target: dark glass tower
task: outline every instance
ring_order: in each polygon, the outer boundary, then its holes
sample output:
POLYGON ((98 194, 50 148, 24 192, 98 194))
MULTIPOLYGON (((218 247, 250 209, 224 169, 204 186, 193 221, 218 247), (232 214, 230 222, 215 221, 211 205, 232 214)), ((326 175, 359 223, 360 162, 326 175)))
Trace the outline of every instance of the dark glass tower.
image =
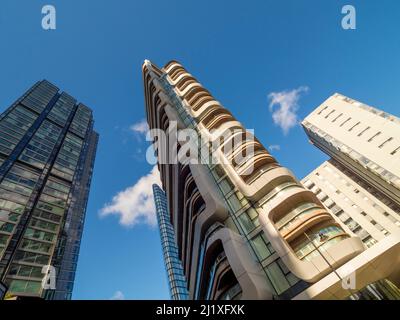
POLYGON ((8 296, 54 299, 70 299, 72 291, 88 197, 98 138, 98 134, 93 131, 93 118, 91 109, 80 103, 65 92, 60 93, 58 88, 44 80, 37 83, 4 112, 0 116, 0 280, 8 286, 8 296))
POLYGON ((160 232, 163 253, 167 274, 171 298, 174 300, 187 300, 188 298, 187 283, 183 271, 181 262, 179 258, 178 249, 175 243, 174 229, 173 228, 170 221, 170 216, 167 207, 167 200, 164 191, 159 186, 154 184, 153 189, 155 203, 158 223, 160 232))

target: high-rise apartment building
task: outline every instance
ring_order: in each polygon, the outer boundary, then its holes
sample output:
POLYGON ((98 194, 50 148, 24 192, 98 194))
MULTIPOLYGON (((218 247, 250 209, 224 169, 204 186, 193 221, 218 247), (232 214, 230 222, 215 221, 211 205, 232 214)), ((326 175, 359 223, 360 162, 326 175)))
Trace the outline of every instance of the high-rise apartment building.
POLYGON ((314 192, 324 205, 348 227, 349 231, 359 236, 367 247, 370 247, 387 236, 400 232, 400 207, 394 203, 383 193, 367 183, 334 159, 330 159, 322 164, 301 181, 309 189, 314 192))
POLYGON ((0 115, 0 269, 1 281, 8 286, 8 295, 21 298, 70 299, 73 287, 90 185, 98 138, 98 134, 93 131, 93 118, 91 109, 82 104, 44 79, 37 83, 18 99, 4 112, 0 115))
POLYGON ((175 233, 170 221, 170 216, 168 210, 166 197, 164 192, 158 185, 154 184, 153 189, 154 198, 157 218, 160 234, 163 254, 167 275, 170 294, 172 300, 187 300, 188 296, 187 285, 179 255, 178 249, 175 242, 175 233))
POLYGON ((363 180, 369 185, 385 194, 394 203, 400 206, 400 119, 375 108, 337 93, 328 99, 311 113, 302 123, 304 128, 312 143, 363 180))
MULTIPOLYGON (((332 158, 322 164, 302 180, 303 184, 309 189, 314 192, 321 201, 341 222, 346 230, 359 236, 367 247, 371 247, 387 237, 394 243, 399 242, 400 232, 400 152, 400 119, 394 116, 340 94, 336 93, 317 108, 301 123, 311 142, 332 158)), ((397 284, 400 283, 400 272, 396 267, 389 277, 397 284)), ((397 260, 393 258, 392 265, 397 266, 397 260)))
POLYGON ((323 164, 303 180, 305 186, 315 192, 317 196, 324 199, 327 207, 332 206, 332 210, 355 234, 359 235, 365 244, 369 247, 385 237, 399 231, 400 223, 400 151, 400 119, 394 116, 340 94, 336 93, 317 108, 303 121, 302 125, 311 142, 332 158, 323 164), (346 213, 342 214, 343 208, 346 213))
POLYGON ((366 297, 371 290, 379 291, 381 287, 392 288, 385 278, 389 272, 384 262, 400 252, 399 246, 387 241, 377 245, 374 252, 365 255, 365 247, 360 238, 347 230, 335 216, 330 213, 314 193, 304 187, 289 170, 281 166, 254 136, 248 133, 242 125, 190 74, 175 60, 160 69, 147 59, 143 65, 143 75, 147 116, 150 129, 158 129, 165 133, 165 137, 153 135, 163 189, 166 194, 171 223, 175 232, 175 238, 187 283, 190 299, 320 299, 327 298, 366 297), (176 153, 187 148, 178 141, 176 147, 171 147, 170 141, 176 140, 174 129, 190 129, 199 139, 198 152, 201 161, 176 161, 176 153), (357 277, 356 287, 350 290, 340 284, 350 271, 357 277), (219 161, 207 161, 210 157, 219 161))

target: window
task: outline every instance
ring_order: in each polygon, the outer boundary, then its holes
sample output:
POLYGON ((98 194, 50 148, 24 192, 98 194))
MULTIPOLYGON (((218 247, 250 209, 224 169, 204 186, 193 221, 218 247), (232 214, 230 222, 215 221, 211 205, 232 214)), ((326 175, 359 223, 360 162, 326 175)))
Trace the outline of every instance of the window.
POLYGON ((236 212, 242 208, 242 206, 237 197, 236 194, 234 194, 228 198, 228 201, 231 206, 231 207, 234 211, 235 212, 236 212))
POLYGON ((303 184, 306 188, 311 189, 315 184, 310 180, 306 180, 303 184))
POLYGON ((247 233, 252 232, 250 231, 254 230, 255 226, 251 220, 250 219, 246 212, 239 216, 239 222, 241 226, 244 230, 247 233))
POLYGON ((329 107, 327 106, 324 107, 324 108, 320 110, 317 114, 319 115, 329 107))
POLYGON ((332 114, 336 111, 334 110, 330 111, 325 117, 326 119, 332 114))
POLYGON ((332 120, 332 124, 334 122, 338 119, 344 114, 342 113, 340 113, 337 117, 332 120))
POLYGON ((371 236, 367 236, 369 237, 366 237, 363 241, 367 247, 371 247, 372 246, 376 243, 378 242, 373 238, 371 236))
POLYGON ((358 135, 358 137, 362 136, 366 131, 370 129, 369 125, 368 127, 361 131, 358 135))
POLYGON ((396 149, 391 152, 391 155, 393 155, 397 153, 400 149, 400 146, 396 148, 396 149))
POLYGON ((379 148, 382 148, 384 145, 393 140, 393 137, 391 137, 385 141, 380 145, 379 144, 379 148))
POLYGON ((287 290, 290 286, 285 277, 284 274, 279 266, 276 262, 273 262, 273 263, 267 266, 265 270, 268 275, 268 279, 269 278, 278 294, 279 294, 287 290))
POLYGON ((4 222, 0 221, 0 231, 10 233, 12 233, 13 230, 15 225, 11 223, 7 222, 4 222))
POLYGON ((351 117, 349 117, 349 118, 342 123, 341 123, 340 127, 341 127, 347 123, 347 122, 351 120, 351 117))
POLYGON ((378 132, 369 139, 368 138, 368 142, 370 142, 382 133, 380 131, 378 132))
POLYGON ((12 281, 9 287, 9 290, 13 292, 19 292, 38 293, 40 290, 41 286, 41 282, 28 281, 22 280, 12 280, 12 281))
POLYGON ((267 245, 267 242, 263 236, 264 235, 258 235, 258 236, 252 239, 252 241, 253 247, 256 253, 258 258, 262 261, 271 255, 271 253, 267 245))
POLYGON ((359 122, 356 123, 356 124, 351 127, 348 131, 350 132, 361 123, 359 122))
POLYGON ((218 184, 220 184, 221 190, 222 190, 224 194, 228 194, 232 189, 233 191, 233 187, 232 185, 228 179, 224 179, 218 184))

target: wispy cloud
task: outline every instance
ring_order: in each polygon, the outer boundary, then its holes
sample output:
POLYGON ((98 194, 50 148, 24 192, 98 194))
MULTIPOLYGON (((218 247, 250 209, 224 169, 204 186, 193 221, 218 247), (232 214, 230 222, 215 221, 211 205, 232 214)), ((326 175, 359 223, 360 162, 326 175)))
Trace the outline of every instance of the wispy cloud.
POLYGON ((141 120, 141 121, 134 124, 130 126, 130 130, 137 133, 141 134, 146 135, 149 130, 149 127, 147 121, 144 119, 141 120))
POLYGON ((116 291, 112 297, 111 296, 110 300, 125 300, 125 296, 124 296, 123 292, 119 291, 116 291))
POLYGON ((269 109, 272 114, 273 121, 282 129, 284 134, 287 135, 291 128, 297 125, 298 119, 297 112, 299 108, 298 102, 300 98, 301 94, 306 92, 310 89, 306 86, 302 86, 296 89, 278 92, 272 92, 268 95, 269 101, 270 99, 269 109))
POLYGON ((276 145, 271 145, 267 148, 271 151, 279 151, 281 150, 281 146, 279 145, 274 144, 276 145))
POLYGON ((116 194, 112 199, 111 203, 105 204, 103 208, 100 211, 100 216, 103 217, 111 215, 119 216, 119 223, 124 226, 133 226, 137 224, 142 223, 152 226, 156 225, 156 218, 152 188, 153 183, 160 184, 159 172, 157 166, 154 166, 150 173, 142 177, 132 186, 116 194))

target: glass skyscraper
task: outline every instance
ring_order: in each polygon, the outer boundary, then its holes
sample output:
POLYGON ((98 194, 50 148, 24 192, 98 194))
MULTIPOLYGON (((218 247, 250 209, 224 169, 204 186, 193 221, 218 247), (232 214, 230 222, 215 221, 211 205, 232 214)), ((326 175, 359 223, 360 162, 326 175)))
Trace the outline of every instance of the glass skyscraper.
POLYGON ((70 299, 72 292, 93 167, 98 139, 98 134, 93 131, 93 117, 90 109, 49 82, 45 80, 36 83, 4 112, 0 116, 0 280, 8 286, 8 297, 58 299, 70 299))
POLYGON ((174 300, 187 300, 188 298, 186 279, 184 275, 182 265, 179 256, 178 249, 175 242, 175 237, 174 230, 171 224, 168 210, 166 197, 164 192, 158 185, 154 184, 153 187, 154 198, 158 223, 160 232, 163 253, 167 274, 171 298, 174 300))

